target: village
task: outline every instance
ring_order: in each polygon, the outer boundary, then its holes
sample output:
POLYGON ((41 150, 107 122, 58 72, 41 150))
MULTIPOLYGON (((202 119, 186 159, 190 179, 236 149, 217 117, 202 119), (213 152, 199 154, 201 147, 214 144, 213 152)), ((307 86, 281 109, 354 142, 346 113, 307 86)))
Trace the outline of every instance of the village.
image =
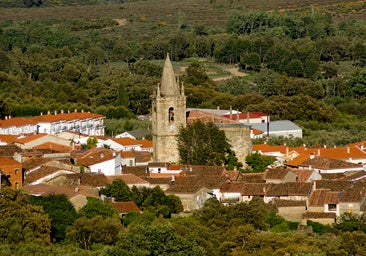
MULTIPOLYGON (((0 152, 1 188, 6 186, 23 190, 32 195, 43 196, 54 194, 66 194, 76 210, 86 205, 88 196, 102 200, 100 189, 120 178, 130 187, 145 188, 161 187, 165 194, 179 196, 184 209, 181 214, 185 215, 203 207, 207 200, 214 197, 223 204, 231 204, 241 202, 249 202, 254 197, 261 197, 265 203, 273 204, 280 216, 289 221, 295 221, 304 224, 309 220, 325 224, 334 224, 343 213, 362 214, 366 211, 366 142, 362 141, 342 147, 317 146, 317 148, 280 146, 271 146, 266 144, 252 145, 251 140, 268 136, 302 137, 302 129, 289 120, 277 121, 270 121, 270 116, 261 112, 241 112, 233 110, 211 109, 187 109, 183 85, 178 85, 168 55, 165 64, 161 84, 158 85, 153 104, 152 123, 152 131, 144 130, 126 132, 110 137, 105 136, 105 116, 80 110, 51 112, 30 118, 8 117, 4 120, 0 120, 0 152), (214 123, 223 130, 240 161, 244 163, 247 155, 255 153, 276 158, 276 162, 262 173, 242 173, 238 169, 228 170, 223 166, 206 166, 179 164, 179 153, 177 149, 176 138, 179 128, 197 120, 214 123), (144 137, 151 133, 154 140, 149 140, 144 137)), ((133 201, 112 203, 120 215, 142 211, 133 201)))

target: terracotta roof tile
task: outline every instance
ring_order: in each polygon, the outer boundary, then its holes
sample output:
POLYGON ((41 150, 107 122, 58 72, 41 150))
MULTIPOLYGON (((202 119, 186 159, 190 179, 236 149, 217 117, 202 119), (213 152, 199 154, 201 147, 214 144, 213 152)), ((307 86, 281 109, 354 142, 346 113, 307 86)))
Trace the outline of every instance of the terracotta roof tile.
POLYGON ((242 181, 248 183, 265 183, 264 177, 264 173, 241 173, 238 179, 238 181, 242 181))
POLYGON ((213 114, 208 113, 203 111, 197 110, 192 110, 190 111, 189 111, 187 119, 187 124, 190 124, 198 120, 202 121, 204 123, 212 123, 219 124, 223 123, 228 124, 234 124, 239 122, 237 121, 231 120, 228 118, 213 114))
POLYGON ((78 157, 77 158, 77 162, 85 166, 89 166, 116 158, 117 152, 115 151, 104 148, 94 148, 86 151, 78 157))
POLYGON ((89 197, 99 198, 99 193, 98 189, 93 187, 87 186, 82 186, 68 185, 58 186, 43 184, 38 184, 36 185, 31 185, 23 186, 23 190, 31 194, 36 195, 46 196, 52 194, 58 194, 56 195, 64 194, 70 199, 80 194, 89 197))
POLYGON ((344 173, 320 173, 321 176, 323 180, 340 180, 344 178, 345 177, 344 173))
POLYGON ((8 144, 15 141, 18 136, 16 135, 10 135, 0 134, 0 142, 4 142, 8 144))
POLYGON ((339 201, 339 192, 333 192, 328 189, 315 189, 317 190, 313 191, 310 197, 309 204, 309 206, 313 206, 318 207, 324 206, 324 204, 337 204, 339 201))
POLYGON ((12 127, 13 126, 19 126, 36 125, 36 124, 37 123, 30 119, 19 117, 15 117, 17 118, 12 118, 4 120, 0 120, 0 128, 12 127))
POLYGON ((119 214, 125 214, 131 212, 142 212, 140 208, 138 207, 134 201, 130 201, 126 202, 113 202, 111 203, 113 208, 117 210, 119 214))
POLYGON ((288 183, 272 184, 268 184, 266 194, 268 196, 309 196, 311 192, 312 188, 312 184, 310 183, 289 182, 288 183))
POLYGON ((228 183, 224 183, 220 190, 223 193, 240 193, 244 196, 264 196, 266 192, 268 185, 269 184, 261 183, 255 183, 235 182, 226 182, 228 183))
POLYGON ((276 146, 272 146, 267 144, 254 144, 252 147, 252 151, 255 152, 259 151, 263 153, 274 152, 279 152, 283 154, 286 154, 287 148, 287 146, 283 145, 276 146))
POLYGON ((135 156, 134 151, 121 151, 120 153, 122 158, 135 158, 135 156))
POLYGON ((225 170, 223 175, 224 175, 230 179, 230 181, 237 181, 240 173, 238 170, 225 170))
POLYGON ((252 133, 255 135, 263 134, 264 132, 260 130, 253 128, 251 128, 252 133))
POLYGON ((133 139, 128 137, 123 137, 125 138, 112 138, 111 140, 121 145, 126 146, 138 145, 142 145, 140 141, 138 140, 133 139))
POLYGON ((24 184, 29 184, 47 176, 55 173, 61 170, 63 169, 61 169, 56 167, 42 166, 40 168, 29 173, 30 172, 27 172, 25 173, 24 184))
POLYGON ((48 136, 48 135, 44 133, 40 133, 38 134, 30 135, 23 137, 19 137, 14 141, 17 143, 24 144, 43 137, 48 136))
POLYGON ((307 182, 310 177, 311 176, 313 172, 312 170, 302 169, 293 169, 292 171, 297 174, 297 181, 300 182, 307 182))
POLYGON ((147 167, 145 166, 123 166, 122 171, 123 174, 133 174, 140 177, 143 177, 147 175, 147 167))
POLYGON ((72 147, 50 142, 46 142, 46 143, 41 144, 34 147, 32 148, 35 149, 49 149, 53 151, 61 152, 65 153, 70 152, 72 151, 72 147))
POLYGON ((12 158, 8 157, 0 157, 0 167, 3 166, 10 166, 14 165, 18 166, 20 163, 12 158))
POLYGON ((149 152, 143 151, 135 151, 134 154, 136 159, 136 163, 147 163, 151 161, 152 159, 151 154, 149 152))
MULTIPOLYGON (((231 115, 233 120, 238 120, 238 117, 240 121, 241 120, 245 119, 250 118, 250 119, 255 118, 267 117, 268 115, 262 112, 242 112, 244 113, 233 114, 231 115)), ((230 118, 230 114, 225 114, 227 115, 223 115, 223 117, 230 118)))
POLYGON ((48 114, 32 117, 31 120, 38 123, 43 122, 50 123, 62 121, 82 120, 87 119, 97 119, 106 118, 102 115, 88 112, 72 112, 70 113, 48 114))
POLYGON ((344 191, 340 193, 340 197, 339 201, 342 202, 355 202, 362 203, 366 198, 366 184, 362 183, 359 184, 361 185, 347 189, 344 191))
POLYGON ((170 177, 153 177, 148 176, 144 177, 145 180, 151 184, 149 185, 167 185, 171 184, 172 178, 170 177))
POLYGON ((317 180, 319 181, 315 181, 314 180, 316 189, 329 189, 332 191, 340 192, 352 186, 352 182, 347 181, 343 181, 325 180, 317 180))
POLYGON ((13 157, 15 153, 19 153, 23 151, 21 148, 15 145, 11 144, 12 145, 8 145, 0 146, 0 156, 2 156, 13 157))
POLYGON ((299 166, 311 166, 314 168, 326 170, 342 169, 349 168, 354 168, 361 167, 363 166, 358 164, 347 162, 342 160, 329 158, 328 157, 318 156, 314 156, 314 158, 311 158, 299 164, 299 166))
POLYGON ((336 217, 336 213, 324 212, 306 212, 303 216, 304 219, 321 219, 330 218, 335 219, 336 217))
POLYGON ((66 182, 69 184, 80 185, 89 186, 98 187, 102 187, 106 186, 109 182, 107 178, 104 174, 99 174, 81 173, 78 173, 74 174, 68 174, 62 175, 66 178, 66 182))
POLYGON ((273 202, 277 208, 280 207, 300 207, 298 206, 306 207, 306 201, 304 200, 288 200, 274 199, 273 202))
POLYGON ((265 180, 280 179, 280 180, 284 178, 290 171, 291 173, 291 169, 285 168, 270 168, 266 170, 264 174, 264 178, 265 180))
POLYGON ((193 176, 187 176, 185 177, 177 177, 174 182, 166 191, 170 193, 179 192, 183 193, 193 192, 198 190, 204 187, 208 189, 219 189, 224 184, 227 179, 226 177, 218 176, 207 176, 203 177, 193 176))
POLYGON ((110 184, 111 183, 115 180, 118 179, 124 180, 123 181, 128 185, 148 185, 149 183, 145 180, 139 177, 132 174, 122 174, 120 175, 108 176, 107 178, 110 184))
POLYGON ((144 149, 151 148, 153 147, 153 142, 150 140, 144 139, 140 139, 142 140, 137 140, 138 143, 141 144, 141 148, 146 148, 144 149))

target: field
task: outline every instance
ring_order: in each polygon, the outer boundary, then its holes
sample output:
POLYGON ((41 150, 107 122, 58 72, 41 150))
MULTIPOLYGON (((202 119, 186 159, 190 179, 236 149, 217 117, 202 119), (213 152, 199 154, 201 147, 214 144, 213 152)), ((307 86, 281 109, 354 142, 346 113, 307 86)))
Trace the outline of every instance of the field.
MULTIPOLYGON (((40 20, 94 19, 109 18, 129 21, 126 25, 132 22, 139 22, 145 24, 146 26, 163 24, 170 25, 176 25, 184 23, 193 24, 205 24, 213 27, 215 26, 222 27, 233 9, 248 9, 270 11, 301 11, 310 12, 312 8, 316 11, 325 10, 331 13, 339 15, 346 15, 351 14, 359 18, 363 18, 365 14, 365 1, 357 1, 347 0, 343 1, 331 0, 318 0, 314 1, 306 0, 302 1, 288 0, 259 0, 255 1, 249 0, 233 0, 229 1, 217 0, 212 1, 208 0, 185 0, 181 1, 163 0, 152 0, 140 1, 117 4, 81 5, 66 5, 47 7, 47 1, 45 0, 44 6, 28 8, 0 8, 0 21, 13 20, 13 21, 40 20)), ((58 1, 61 3, 67 1, 58 1)))

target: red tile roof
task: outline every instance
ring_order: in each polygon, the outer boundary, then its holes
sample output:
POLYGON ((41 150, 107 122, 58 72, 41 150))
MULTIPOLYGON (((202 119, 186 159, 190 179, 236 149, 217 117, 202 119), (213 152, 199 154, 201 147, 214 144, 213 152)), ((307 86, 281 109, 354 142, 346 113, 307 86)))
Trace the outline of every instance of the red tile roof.
POLYGON ((265 183, 264 177, 264 173, 241 173, 238 179, 240 181, 248 183, 265 183))
POLYGON ((141 148, 148 149, 148 148, 152 148, 153 146, 153 142, 150 140, 143 139, 141 140, 137 140, 138 143, 141 144, 141 148))
POLYGON ((14 142, 18 136, 16 135, 0 135, 0 142, 4 142, 9 143, 14 142))
POLYGON ((36 181, 49 175, 56 173, 61 170, 60 168, 56 167, 42 166, 42 167, 36 170, 29 173, 26 173, 24 180, 24 183, 27 184, 31 184, 31 183, 36 181))
POLYGON ((238 123, 238 121, 231 120, 228 118, 213 114, 208 113, 203 111, 197 110, 191 110, 188 115, 187 120, 187 124, 190 124, 198 120, 202 121, 204 123, 227 123, 225 124, 232 123, 238 123))
POLYGON ((120 153, 122 158, 135 158, 135 156, 134 151, 121 151, 120 153))
POLYGON ((303 153, 308 155, 310 159, 311 154, 315 156, 321 156, 329 158, 346 160, 347 161, 350 159, 366 159, 366 153, 361 150, 361 149, 357 147, 352 146, 350 147, 329 148, 309 148, 303 151, 303 153))
POLYGON ((253 128, 251 128, 252 133, 255 135, 263 134, 264 132, 260 130, 253 128))
POLYGON ((303 214, 303 219, 325 219, 329 218, 334 219, 336 218, 336 213, 324 212, 305 212, 307 213, 303 214))
POLYGON ((127 137, 123 137, 125 138, 112 138, 111 140, 121 145, 126 146, 138 145, 142 145, 140 141, 127 137))
POLYGON ((266 194, 268 196, 309 196, 312 189, 312 185, 313 184, 309 183, 289 182, 288 183, 272 184, 268 184, 266 194))
POLYGON ((282 180, 288 173, 292 171, 291 169, 285 168, 270 168, 266 170, 264 174, 264 179, 267 180, 277 179, 282 180))
POLYGON ((23 186, 23 190, 31 194, 44 196, 52 194, 65 194, 69 199, 74 197, 80 194, 89 197, 99 198, 99 192, 97 188, 92 187, 88 186, 74 185, 68 185, 58 186, 43 184, 39 184, 37 185, 31 185, 23 186))
POLYGON ((112 150, 111 150, 104 148, 94 148, 86 151, 81 155, 77 158, 77 162, 85 166, 90 166, 95 164, 100 163, 113 159, 115 159, 118 153, 112 150))
POLYGON ((286 153, 288 147, 285 145, 272 146, 267 144, 254 144, 252 147, 252 151, 255 152, 259 151, 263 153, 274 152, 279 152, 283 154, 287 154, 286 153))
POLYGON ((0 121, 0 128, 4 128, 14 126, 19 126, 36 125, 36 121, 35 123, 33 120, 25 118, 9 118, 11 119, 1 120, 0 121))
POLYGON ((45 122, 46 123, 50 123, 62 121, 82 120, 87 119, 95 119, 106 118, 102 115, 88 112, 73 112, 69 113, 49 114, 47 114, 34 117, 30 119, 37 123, 45 122))
POLYGON ((122 174, 120 175, 108 176, 107 178, 110 184, 111 183, 115 180, 118 179, 124 180, 123 181, 128 185, 148 185, 149 183, 145 180, 135 175, 131 174, 122 174))
POLYGON ((113 208, 117 210, 119 214, 125 214, 131 212, 142 212, 140 208, 138 207, 134 201, 130 201, 126 202, 113 202, 111 203, 113 208))
POLYGON ((302 169, 293 169, 292 172, 296 173, 297 177, 297 181, 300 182, 307 182, 311 175, 312 175, 313 171, 314 170, 302 169))
POLYGON ((55 143, 50 142, 46 142, 46 143, 41 144, 34 147, 32 148, 35 149, 51 149, 53 151, 61 152, 65 153, 73 151, 71 145, 70 147, 55 143))
POLYGON ((298 201, 300 200, 290 200, 274 199, 273 202, 277 208, 280 207, 298 207, 300 206, 305 208, 306 206, 306 201, 304 200, 298 201))
POLYGON ((3 166, 14 166, 12 165, 16 166, 20 165, 20 163, 12 158, 8 157, 0 157, 0 167, 3 166))
POLYGON ((311 197, 310 195, 309 206, 311 206, 320 207, 325 205, 326 204, 338 204, 339 200, 339 192, 333 192, 328 189, 316 189, 316 190, 312 192, 311 197))
POLYGON ((320 156, 314 156, 314 157, 307 160, 299 164, 298 166, 301 166, 305 167, 310 166, 314 168, 325 170, 343 169, 348 168, 362 168, 362 165, 348 162, 342 160, 336 159, 320 156))
POLYGON ((48 134, 44 133, 38 133, 40 134, 29 135, 24 137, 20 137, 15 140, 16 143, 24 144, 30 142, 39 138, 46 137, 44 136, 49 136, 48 134))
MULTIPOLYGON (((236 114, 236 113, 231 115, 233 120, 237 120, 241 120, 249 118, 249 119, 265 117, 270 116, 262 112, 242 112, 244 113, 240 113, 236 114), (239 116, 239 119, 238 118, 239 116)), ((227 115, 223 115, 223 117, 230 118, 230 114, 225 114, 227 115)))

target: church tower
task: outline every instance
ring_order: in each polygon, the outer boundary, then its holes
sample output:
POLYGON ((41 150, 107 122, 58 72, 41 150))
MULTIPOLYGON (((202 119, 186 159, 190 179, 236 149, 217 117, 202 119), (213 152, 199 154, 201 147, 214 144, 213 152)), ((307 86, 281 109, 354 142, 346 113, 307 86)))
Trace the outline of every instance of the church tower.
POLYGON ((158 84, 156 95, 153 99, 152 106, 152 125, 153 147, 154 152, 153 159, 154 162, 168 162, 177 163, 179 160, 179 156, 177 138, 180 127, 186 127, 186 97, 184 94, 184 90, 183 85, 180 87, 176 79, 169 55, 168 53, 167 55, 164 66, 161 84, 158 84))

